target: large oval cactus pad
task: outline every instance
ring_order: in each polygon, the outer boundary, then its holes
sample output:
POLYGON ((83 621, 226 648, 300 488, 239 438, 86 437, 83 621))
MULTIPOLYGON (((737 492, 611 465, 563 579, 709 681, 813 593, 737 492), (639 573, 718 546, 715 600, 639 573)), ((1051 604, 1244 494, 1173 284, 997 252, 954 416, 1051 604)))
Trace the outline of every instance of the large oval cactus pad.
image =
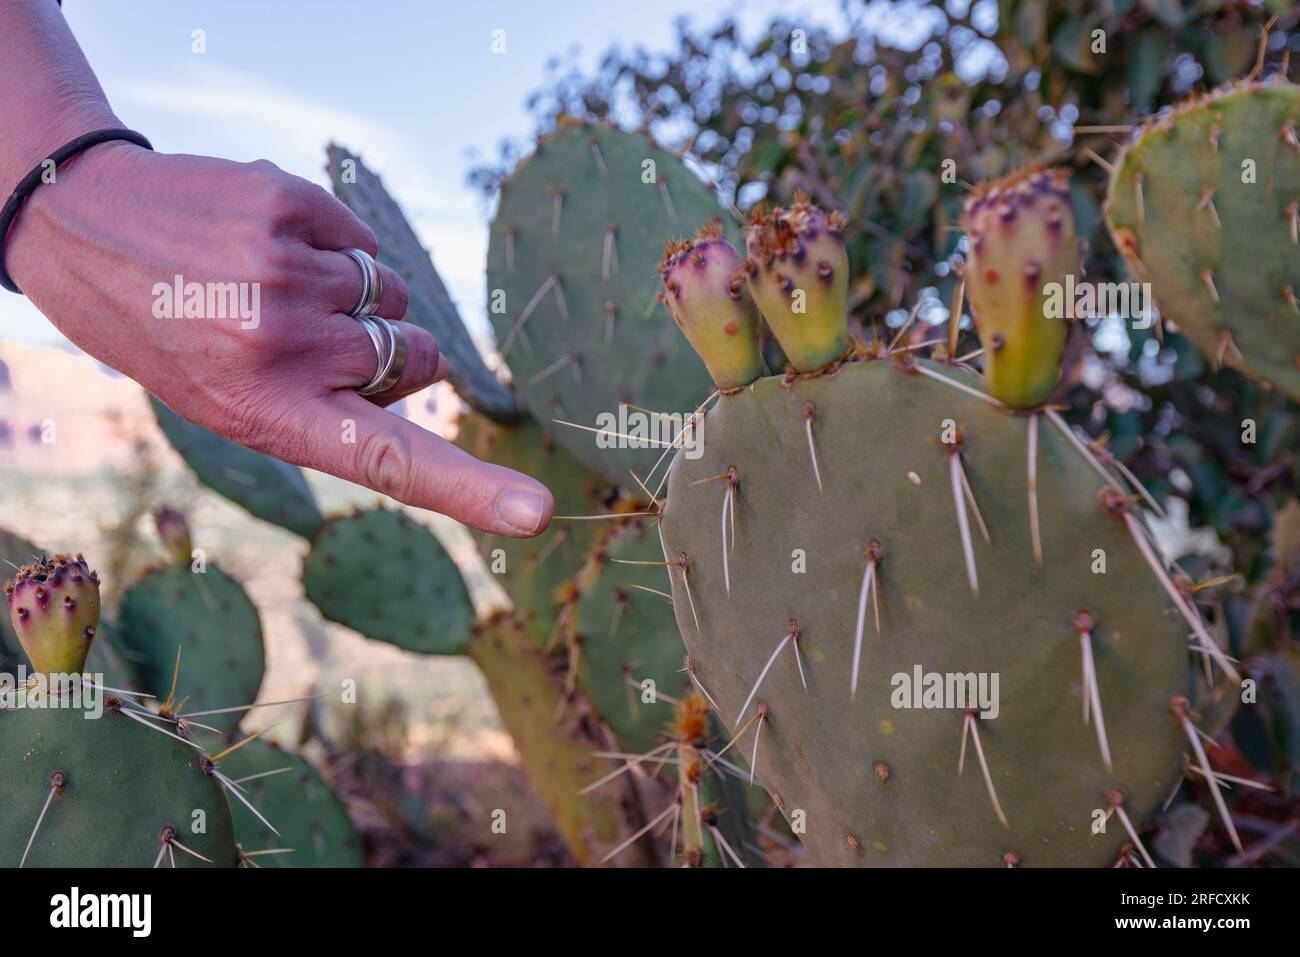
POLYGON ((890 361, 849 364, 831 375, 794 381, 766 378, 739 394, 721 397, 705 418, 703 456, 674 462, 662 530, 670 557, 686 551, 699 628, 677 576, 673 581, 675 615, 701 680, 735 731, 758 707, 741 708, 794 618, 807 691, 788 643, 753 698, 767 706, 757 772, 787 816, 806 813, 805 845, 822 865, 998 866, 1011 859, 1031 865, 1099 865, 1111 861, 1126 837, 1113 819, 1104 834, 1093 834, 1093 813, 1107 808, 1107 787, 1121 789, 1135 818, 1145 816, 1165 798, 1181 770, 1182 732, 1169 707, 1187 681, 1187 631, 1120 520, 1101 509, 1098 493, 1106 482, 1065 438, 1040 420, 1037 466, 1043 565, 1036 565, 1029 526, 1026 418, 890 361), (969 739, 963 775, 957 769, 967 716, 957 708, 896 708, 895 695, 917 672, 998 677, 997 716, 974 720, 995 792, 1010 826, 1001 825, 969 739), (954 497, 951 449, 941 439, 954 426, 962 427, 962 463, 993 542, 986 546, 971 516, 979 594, 969 587, 954 497), (1082 721, 1081 641, 1073 622, 1082 609, 1097 617, 1092 644, 1114 772, 1103 765, 1095 731, 1082 721), (858 609, 873 539, 881 546, 877 578, 880 632, 867 605, 857 697, 850 694, 858 609), (728 482, 704 480, 736 468, 734 548, 728 543, 729 595, 723 568, 722 517, 728 482), (819 491, 810 456, 804 409, 815 403, 814 436, 825 491, 819 491))

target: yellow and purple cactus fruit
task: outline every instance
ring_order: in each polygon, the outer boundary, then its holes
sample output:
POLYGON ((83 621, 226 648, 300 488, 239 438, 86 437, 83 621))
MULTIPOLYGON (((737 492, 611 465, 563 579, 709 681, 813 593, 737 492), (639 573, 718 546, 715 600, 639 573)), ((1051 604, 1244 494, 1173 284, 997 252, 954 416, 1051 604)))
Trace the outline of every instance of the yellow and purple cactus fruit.
POLYGON ((189 564, 193 553, 193 548, 190 530, 184 515, 178 511, 167 507, 161 507, 154 510, 153 515, 156 529, 165 549, 176 564, 189 564))
POLYGON ((750 293, 796 372, 816 372, 843 356, 849 349, 847 322, 848 261, 842 235, 846 222, 841 213, 827 214, 799 194, 789 209, 777 208, 757 213, 749 226, 745 267, 750 293))
POLYGON ((704 362, 719 389, 728 390, 745 386, 762 373, 756 314, 745 290, 742 258, 725 235, 720 221, 712 220, 696 232, 694 239, 669 243, 659 269, 665 288, 663 298, 675 322, 704 362))
POLYGON ((73 674, 82 670, 99 622, 100 607, 98 575, 89 568, 82 555, 71 556, 60 554, 25 566, 4 587, 13 628, 34 669, 43 674, 73 674))
POLYGON ((1048 170, 1034 167, 986 184, 968 200, 962 223, 970 242, 965 273, 966 290, 984 352, 984 373, 988 393, 1011 408, 1030 408, 1046 402, 1059 381, 1061 359, 1068 332, 1067 321, 1046 308, 1053 284, 1065 285, 1067 276, 1079 276, 1081 265, 1069 195, 1068 174, 1063 170, 1048 170))

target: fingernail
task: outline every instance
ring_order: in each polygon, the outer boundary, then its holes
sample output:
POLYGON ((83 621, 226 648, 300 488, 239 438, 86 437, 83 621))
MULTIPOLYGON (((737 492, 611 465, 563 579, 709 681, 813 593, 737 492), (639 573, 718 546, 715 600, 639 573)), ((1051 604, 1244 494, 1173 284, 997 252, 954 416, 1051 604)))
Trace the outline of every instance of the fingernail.
POLYGON ((496 500, 496 514, 501 521, 521 533, 530 535, 536 532, 543 521, 545 506, 544 498, 540 493, 515 490, 504 493, 496 500))

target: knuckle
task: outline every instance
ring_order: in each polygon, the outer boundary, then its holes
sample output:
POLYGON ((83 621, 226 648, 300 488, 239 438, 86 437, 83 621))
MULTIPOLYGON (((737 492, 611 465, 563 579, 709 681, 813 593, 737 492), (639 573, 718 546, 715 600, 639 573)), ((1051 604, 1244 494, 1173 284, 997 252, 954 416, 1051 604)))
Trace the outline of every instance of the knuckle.
POLYGON ((410 486, 411 462, 412 450, 406 437, 398 433, 382 432, 368 435, 359 448, 361 472, 365 484, 375 490, 399 500, 406 500, 410 486))

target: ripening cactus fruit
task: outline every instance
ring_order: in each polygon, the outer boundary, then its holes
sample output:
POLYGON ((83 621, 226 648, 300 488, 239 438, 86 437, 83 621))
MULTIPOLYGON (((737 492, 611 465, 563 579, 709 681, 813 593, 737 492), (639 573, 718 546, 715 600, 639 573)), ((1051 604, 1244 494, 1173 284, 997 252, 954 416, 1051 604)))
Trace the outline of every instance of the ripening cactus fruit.
POLYGON ((758 212, 751 221, 746 241, 747 256, 744 267, 750 293, 796 372, 810 372, 822 368, 846 354, 849 346, 846 316, 849 269, 843 238, 844 217, 837 212, 828 215, 800 195, 789 209, 777 208, 758 212))
POLYGON ((165 550, 175 564, 186 565, 190 563, 193 550, 191 534, 187 521, 182 513, 169 507, 161 507, 153 511, 155 527, 165 550))
POLYGON ((99 580, 97 574, 89 568, 82 555, 72 556, 61 554, 50 558, 43 558, 21 568, 18 573, 5 587, 10 620, 17 638, 36 671, 45 674, 74 674, 82 670, 99 622, 99 580))
POLYGON ((1014 409, 1032 408, 1046 401, 1059 380, 1059 365, 1068 333, 1066 318, 1047 309, 1050 284, 1064 286, 1067 276, 1079 277, 1081 260, 1070 204, 1067 172, 1034 168, 985 184, 967 201, 963 223, 969 246, 965 269, 965 287, 983 349, 984 373, 988 394, 1014 409))
MULTIPOLYGON (((674 459, 661 518, 664 557, 688 570, 671 578, 675 615, 700 683, 744 748, 756 747, 756 774, 819 865, 872 866, 1102 865, 1111 861, 1182 774, 1184 748, 1204 765, 1187 696, 1189 648, 1235 679, 1239 675, 1205 628, 1187 590, 1156 553, 1130 491, 1052 410, 1016 415, 981 390, 973 372, 900 352, 758 381, 736 394, 723 394, 703 415, 703 455, 674 459)), ((1058 356, 1043 350, 1030 380, 1050 379, 1058 356)))
POLYGON ((747 294, 742 259, 724 233, 720 222, 715 220, 700 229, 692 240, 670 243, 659 269, 665 288, 663 296, 674 321, 703 360, 719 389, 735 389, 750 383, 762 373, 757 316, 747 294))
POLYGON ((1104 208, 1110 234, 1137 282, 1149 282, 1163 318, 1170 320, 1215 363, 1227 365, 1275 386, 1296 400, 1300 395, 1300 85, 1279 81, 1237 84, 1187 101, 1149 120, 1117 161, 1104 208))

